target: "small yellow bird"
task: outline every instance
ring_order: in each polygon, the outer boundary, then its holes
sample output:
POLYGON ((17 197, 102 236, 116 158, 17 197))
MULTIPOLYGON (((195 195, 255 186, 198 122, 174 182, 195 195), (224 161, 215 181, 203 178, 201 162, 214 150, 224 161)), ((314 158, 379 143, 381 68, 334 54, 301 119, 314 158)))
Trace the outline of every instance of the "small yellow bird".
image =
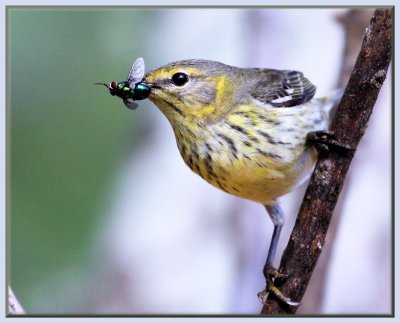
MULTIPOLYGON (((151 89, 145 94, 161 111, 169 121, 173 129, 181 156, 190 169, 214 186, 233 195, 264 204, 273 222, 274 230, 264 269, 267 282, 265 290, 259 294, 260 301, 264 302, 268 292, 272 292, 280 299, 290 305, 300 305, 285 297, 273 284, 274 279, 280 275, 272 266, 280 234, 285 218, 283 211, 278 203, 277 198, 293 190, 308 178, 315 164, 317 151, 305 141, 310 132, 328 129, 329 121, 326 99, 313 99, 316 87, 299 71, 252 68, 240 68, 213 61, 193 59, 174 62, 151 71, 139 82, 140 74, 144 73, 144 61, 140 59, 140 72, 130 86, 133 98, 137 97, 139 88, 151 89)), ((105 85, 115 94, 116 82, 105 85)), ((130 75, 134 73, 136 61, 131 70, 130 75)), ((120 96, 126 105, 126 97, 120 96)), ((123 82, 118 84, 130 84, 123 82)))

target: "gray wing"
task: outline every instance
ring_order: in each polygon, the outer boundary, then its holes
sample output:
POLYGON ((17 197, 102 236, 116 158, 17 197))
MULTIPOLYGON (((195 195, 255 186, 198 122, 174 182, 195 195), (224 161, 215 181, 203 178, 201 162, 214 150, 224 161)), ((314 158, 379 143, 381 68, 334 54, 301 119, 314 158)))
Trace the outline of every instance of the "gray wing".
POLYGON ((302 73, 297 71, 262 70, 260 73, 260 80, 255 83, 251 92, 252 97, 257 100, 271 105, 275 107, 290 107, 306 103, 312 99, 316 92, 316 88, 308 79, 304 77, 302 73))
POLYGON ((144 59, 140 56, 133 64, 127 78, 128 83, 130 88, 133 89, 135 88, 135 85, 143 79, 145 72, 145 68, 144 59))
POLYGON ((137 106, 139 106, 137 102, 130 98, 123 100, 123 102, 128 109, 134 110, 135 109, 139 107, 137 106))

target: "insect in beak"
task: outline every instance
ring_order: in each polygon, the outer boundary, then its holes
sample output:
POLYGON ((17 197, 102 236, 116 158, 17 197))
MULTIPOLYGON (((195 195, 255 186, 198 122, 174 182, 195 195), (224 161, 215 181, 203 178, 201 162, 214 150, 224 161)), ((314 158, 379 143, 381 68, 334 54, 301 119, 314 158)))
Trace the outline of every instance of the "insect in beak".
POLYGON ((140 100, 144 100, 150 95, 151 89, 144 81, 144 71, 145 67, 143 58, 138 58, 133 64, 126 80, 121 82, 113 81, 109 84, 105 83, 93 83, 96 85, 101 85, 106 86, 112 96, 116 96, 122 99, 125 105, 130 109, 135 109, 139 105, 134 101, 140 100))

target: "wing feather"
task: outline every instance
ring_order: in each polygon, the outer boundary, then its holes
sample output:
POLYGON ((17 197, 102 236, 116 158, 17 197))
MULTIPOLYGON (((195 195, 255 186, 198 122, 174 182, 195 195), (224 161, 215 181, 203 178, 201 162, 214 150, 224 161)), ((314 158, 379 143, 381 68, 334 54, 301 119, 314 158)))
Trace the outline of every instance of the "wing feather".
POLYGON ((255 84, 251 94, 253 98, 264 103, 269 104, 275 107, 291 107, 306 103, 307 102, 312 99, 316 92, 316 88, 308 79, 304 77, 302 73, 297 71, 262 70, 260 80, 255 84))

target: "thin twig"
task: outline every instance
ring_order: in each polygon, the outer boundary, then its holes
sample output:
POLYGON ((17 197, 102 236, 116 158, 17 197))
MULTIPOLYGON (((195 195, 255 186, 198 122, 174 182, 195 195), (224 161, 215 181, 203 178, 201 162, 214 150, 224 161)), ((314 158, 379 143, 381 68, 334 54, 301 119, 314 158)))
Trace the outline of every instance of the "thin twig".
POLYGON ((11 315, 22 315, 26 314, 24 310, 20 304, 18 300, 10 287, 8 287, 8 310, 9 310, 8 314, 11 315))
MULTIPOLYGON (((279 287, 283 294, 295 301, 301 301, 323 246, 333 211, 353 156, 353 150, 343 151, 345 150, 330 149, 328 153, 320 154, 288 244, 283 254, 279 270, 290 275, 279 287)), ((381 87, 385 80, 392 53, 392 9, 377 9, 365 33, 362 46, 344 94, 336 112, 331 128, 335 134, 337 141, 350 146, 356 148, 364 133, 381 87)), ((276 300, 273 295, 269 295, 267 302, 263 307, 261 314, 294 314, 298 308, 287 306, 276 300)))

